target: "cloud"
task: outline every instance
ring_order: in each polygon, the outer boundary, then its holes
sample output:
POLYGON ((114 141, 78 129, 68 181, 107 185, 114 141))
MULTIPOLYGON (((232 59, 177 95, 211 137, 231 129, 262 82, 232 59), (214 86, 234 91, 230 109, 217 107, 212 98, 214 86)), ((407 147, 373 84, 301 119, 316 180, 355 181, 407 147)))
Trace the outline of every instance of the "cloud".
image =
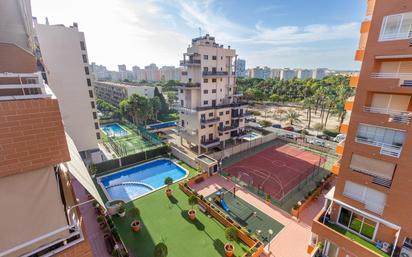
POLYGON ((268 12, 279 9, 280 8, 282 7, 278 5, 263 5, 265 6, 260 6, 255 9, 254 12, 254 13, 259 14, 268 12))

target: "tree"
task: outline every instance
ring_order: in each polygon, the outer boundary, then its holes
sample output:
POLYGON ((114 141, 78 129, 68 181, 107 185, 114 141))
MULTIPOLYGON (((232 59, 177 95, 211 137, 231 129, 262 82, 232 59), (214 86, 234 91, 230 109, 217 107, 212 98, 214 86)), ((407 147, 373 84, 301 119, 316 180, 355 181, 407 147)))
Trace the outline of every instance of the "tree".
POLYGON ((198 199, 196 195, 191 195, 188 199, 188 204, 191 205, 192 209, 191 207, 192 211, 194 208, 194 204, 195 206, 198 202, 198 199))
POLYGON ((171 106, 175 103, 174 102, 178 100, 177 95, 177 93, 173 91, 168 91, 170 92, 166 92, 167 98, 167 102, 169 106, 171 106))
POLYGON ((159 243, 155 246, 153 256, 156 257, 166 257, 168 254, 168 249, 166 245, 162 242, 159 243))
POLYGON ((173 183, 173 179, 171 177, 167 177, 164 179, 164 183, 167 187, 168 189, 173 183))
POLYGON ((153 96, 155 97, 149 99, 149 103, 150 103, 152 110, 152 114, 155 116, 153 117, 156 121, 158 116, 158 115, 161 109, 162 105, 160 98, 156 96, 153 96))
POLYGON ((301 115, 297 112, 293 110, 288 110, 290 111, 287 111, 286 115, 283 119, 283 120, 288 122, 290 125, 294 125, 294 123, 299 123, 301 122, 300 117, 301 115))
POLYGON ((131 118, 134 123, 144 123, 146 122, 148 118, 152 117, 152 112, 153 110, 150 103, 147 98, 140 96, 136 94, 132 94, 128 99, 123 100, 120 104, 121 112, 126 116, 130 118, 131 118))
POLYGON ((163 95, 159 90, 158 87, 155 87, 154 94, 154 96, 159 98, 161 104, 160 111, 159 109, 160 114, 167 114, 169 111, 169 107, 163 95))
POLYGON ((225 236, 228 241, 236 241, 238 238, 238 234, 237 230, 234 226, 230 226, 225 229, 225 236))
POLYGON ((303 101, 302 103, 304 108, 308 109, 307 110, 307 119, 308 121, 307 128, 310 128, 311 124, 312 112, 312 108, 314 107, 315 103, 315 99, 312 97, 306 97, 303 101))

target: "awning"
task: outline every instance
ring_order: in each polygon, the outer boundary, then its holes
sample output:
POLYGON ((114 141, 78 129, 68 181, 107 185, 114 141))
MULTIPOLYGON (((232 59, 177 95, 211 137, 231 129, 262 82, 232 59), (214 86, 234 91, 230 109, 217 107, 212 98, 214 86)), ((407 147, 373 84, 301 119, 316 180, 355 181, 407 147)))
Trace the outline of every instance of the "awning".
POLYGON ((71 159, 69 162, 66 162, 66 166, 69 171, 97 201, 104 209, 104 203, 98 192, 96 187, 92 180, 87 168, 84 164, 73 141, 70 136, 66 132, 66 139, 71 159))

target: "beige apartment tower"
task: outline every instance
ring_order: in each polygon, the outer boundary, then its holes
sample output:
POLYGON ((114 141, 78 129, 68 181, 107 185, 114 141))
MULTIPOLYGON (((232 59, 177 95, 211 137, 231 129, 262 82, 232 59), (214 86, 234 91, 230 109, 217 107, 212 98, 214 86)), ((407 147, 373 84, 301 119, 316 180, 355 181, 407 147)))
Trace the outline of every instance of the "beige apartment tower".
POLYGON ((225 148, 228 144, 232 143, 241 136, 245 127, 246 107, 248 107, 237 98, 243 95, 237 91, 235 69, 235 64, 237 56, 235 50, 216 43, 215 38, 208 35, 193 39, 191 44, 184 55, 180 65, 186 67, 182 74, 182 83, 178 84, 178 101, 177 108, 179 112, 179 133, 181 137, 182 145, 186 142, 189 147, 196 147, 199 154, 203 151, 208 151, 210 148, 219 147, 225 148))

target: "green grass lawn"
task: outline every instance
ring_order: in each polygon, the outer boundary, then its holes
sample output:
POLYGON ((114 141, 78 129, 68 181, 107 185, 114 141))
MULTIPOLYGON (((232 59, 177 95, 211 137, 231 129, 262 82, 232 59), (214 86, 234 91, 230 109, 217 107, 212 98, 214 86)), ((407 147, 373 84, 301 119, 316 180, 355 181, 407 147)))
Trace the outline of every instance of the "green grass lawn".
POLYGON ((158 120, 160 120, 162 122, 173 121, 178 120, 178 113, 176 112, 171 112, 173 113, 169 113, 165 115, 159 115, 158 120))
MULTIPOLYGON (((114 221, 123 241, 136 257, 149 257, 153 256, 154 246, 158 243, 163 241, 168 247, 168 257, 181 257, 185 256, 198 257, 217 257, 224 256, 224 251, 223 246, 227 241, 224 234, 224 226, 220 224, 217 220, 208 217, 197 209, 197 220, 193 222, 188 220, 187 212, 190 208, 187 202, 188 197, 179 189, 177 184, 172 185, 173 193, 173 197, 169 199, 165 194, 164 190, 162 189, 127 204, 127 211, 134 206, 139 208, 140 212, 140 219, 143 225, 141 230, 137 233, 131 231, 130 225, 132 218, 127 215, 122 218, 118 217, 114 217, 114 221)), ((247 251, 248 247, 240 242, 235 242, 235 256, 241 256, 247 251)))
POLYGON ((189 171, 189 173, 188 178, 192 177, 198 174, 198 171, 194 168, 182 161, 180 161, 177 163, 185 169, 189 171))
POLYGON ((391 256, 390 255, 384 252, 379 249, 372 243, 349 231, 349 230, 343 228, 335 224, 327 223, 326 225, 336 231, 342 234, 358 243, 367 248, 377 253, 382 256, 387 257, 391 256))

